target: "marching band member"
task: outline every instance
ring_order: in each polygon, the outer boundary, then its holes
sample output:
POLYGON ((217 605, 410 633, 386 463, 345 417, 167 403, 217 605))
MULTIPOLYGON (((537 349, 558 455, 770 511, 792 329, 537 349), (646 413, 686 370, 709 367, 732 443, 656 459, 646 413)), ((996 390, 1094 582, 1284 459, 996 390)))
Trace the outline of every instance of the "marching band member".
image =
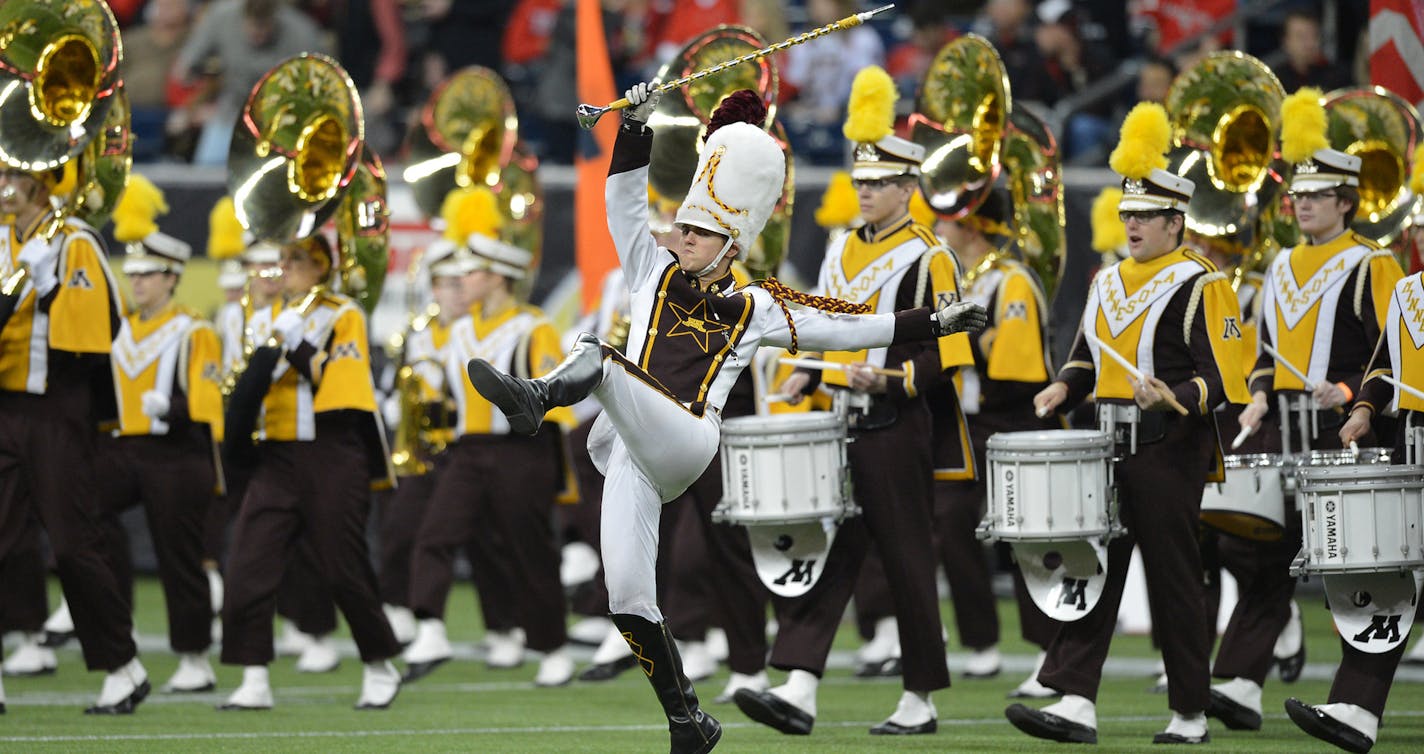
POLYGON ((700 709, 693 686, 682 673, 679 655, 657 605, 655 573, 660 505, 677 497, 705 471, 720 445, 720 408, 735 380, 762 344, 796 348, 848 349, 925 339, 982 325, 983 311, 967 303, 870 316, 846 316, 785 307, 781 295, 803 304, 844 307, 834 302, 803 296, 772 282, 735 290, 729 271, 732 262, 761 231, 780 194, 785 172, 782 150, 759 124, 729 123, 710 131, 700 156, 694 182, 676 217, 682 244, 677 250, 660 250, 649 235, 646 189, 652 133, 645 125, 660 96, 645 83, 626 92, 630 103, 614 147, 606 193, 610 227, 631 294, 632 327, 626 357, 586 333, 556 370, 535 381, 508 376, 478 358, 467 365, 471 383, 502 410, 515 432, 535 433, 549 407, 571 405, 592 393, 605 409, 590 437, 590 450, 606 477, 602 513, 602 551, 612 615, 647 676, 668 720, 673 752, 707 752, 721 739, 721 724, 700 709))
MULTIPOLYGON (((557 432, 531 438, 514 431, 512 422, 460 377, 465 365, 472 358, 485 358, 514 373, 540 378, 557 366, 562 356, 558 333, 538 309, 517 300, 513 285, 528 276, 533 254, 493 237, 497 225, 470 232, 459 259, 469 266, 472 304, 467 315, 452 324, 443 364, 457 407, 455 434, 413 543, 410 570, 410 601, 418 622, 417 637, 405 653, 408 681, 423 677, 452 656, 443 619, 452 580, 455 548, 469 544, 483 562, 472 562, 472 569, 490 571, 490 589, 523 592, 509 604, 518 625, 524 629, 527 646, 544 655, 535 678, 537 686, 561 686, 573 679, 574 663, 566 648, 566 608, 559 576, 559 555, 553 539, 552 513, 560 482, 561 439, 557 432)), ((496 218, 495 198, 487 189, 475 189, 470 198, 482 205, 479 215, 496 218)))
POLYGON ((231 396, 225 422, 224 458, 228 463, 248 461, 253 467, 234 529, 223 612, 223 663, 244 666, 243 682, 219 709, 269 709, 273 704, 266 665, 273 659, 272 624, 276 594, 301 536, 311 552, 315 569, 345 616, 365 667, 357 709, 386 709, 399 691, 400 676, 389 661, 400 649, 382 612, 365 537, 370 479, 389 481, 389 469, 374 398, 365 316, 350 298, 324 290, 338 262, 327 240, 318 234, 281 249, 282 283, 286 299, 252 316, 253 336, 277 341, 256 349, 231 396))
MULTIPOLYGON (((842 523, 818 581, 811 591, 796 600, 778 600, 779 631, 769 664, 789 671, 786 683, 765 692, 744 691, 734 697, 740 709, 755 720, 789 734, 809 734, 816 715, 816 691, 833 638, 872 541, 884 566, 900 639, 904 691, 893 715, 869 731, 873 734, 920 734, 936 732, 938 720, 929 693, 949 686, 935 578, 932 485, 937 465, 946 479, 970 479, 974 471, 962 415, 952 390, 933 390, 951 379, 955 367, 972 363, 967 336, 861 351, 826 354, 826 358, 848 364, 845 372, 828 372, 824 379, 850 407, 851 442, 847 449, 852 483, 864 514, 842 523), (935 459, 930 401, 936 399, 941 422, 951 422, 960 439, 954 459, 935 459), (890 378, 872 368, 888 366, 902 368, 908 376, 890 378)), ((909 213, 910 198, 917 192, 924 147, 892 135, 894 86, 885 71, 872 66, 857 75, 844 133, 857 146, 852 171, 864 225, 830 244, 820 272, 819 290, 889 314, 932 304, 945 305, 958 299, 957 263, 928 228, 916 223, 909 213)), ((791 396, 813 389, 813 373, 798 369, 777 391, 791 396)))
POLYGON ((163 690, 169 692, 211 691, 217 680, 208 659, 213 615, 208 581, 203 568, 203 527, 221 470, 215 467, 215 443, 222 440, 221 347, 213 328, 193 312, 173 303, 173 294, 192 251, 188 244, 159 231, 153 216, 168 209, 161 191, 141 175, 133 174, 115 212, 115 238, 127 244, 122 270, 130 281, 136 310, 124 318, 113 346, 111 362, 118 403, 119 427, 113 437, 100 437, 95 464, 105 481, 98 500, 108 540, 110 564, 132 608, 133 576, 128 534, 117 517, 125 510, 142 502, 155 551, 168 614, 170 647, 180 656, 178 668, 163 690))
MULTIPOLYGON (((1424 450, 1424 401, 1416 393, 1424 387, 1424 337, 1424 273, 1416 273, 1400 280, 1392 291, 1384 321, 1384 330, 1359 393, 1338 436, 1342 444, 1362 441, 1370 432, 1371 419, 1382 411, 1399 412, 1398 433, 1394 445, 1395 457, 1417 465, 1424 450), (1381 377, 1399 379, 1415 391, 1398 389, 1381 377)), ((1284 702, 1288 715, 1304 732, 1348 751, 1366 753, 1377 740, 1380 723, 1396 671, 1407 647, 1407 637, 1389 652, 1365 653, 1348 644, 1341 636, 1343 658, 1335 674, 1326 704, 1312 705, 1293 697, 1284 702)))
MULTIPOLYGON (((103 538, 95 502, 100 484, 92 461, 96 435, 91 420, 95 381, 110 385, 106 363, 120 319, 118 291, 98 236, 85 224, 57 215, 49 201, 60 171, 34 173, 0 165, 0 211, 6 225, 0 233, 9 250, 0 255, 0 279, 12 282, 19 267, 28 270, 28 279, 16 289, 0 288, 0 533, 0 563, 33 532, 27 521, 36 517, 46 530, 88 668, 108 673, 95 704, 86 711, 97 714, 129 714, 151 690, 146 671, 137 659, 129 610, 103 555, 103 538)), ((10 584, 0 585, 10 595, 10 584)))
POLYGON ((1123 123, 1122 140, 1109 162, 1125 178, 1119 210, 1126 226, 1130 258, 1105 269, 1094 278, 1073 353, 1055 381, 1033 398, 1038 414, 1070 409, 1093 392, 1101 425, 1113 436, 1122 459, 1114 468, 1121 519, 1128 532, 1108 543, 1106 581, 1098 604, 1082 619, 1061 624, 1037 681, 1064 694, 1062 700, 1041 710, 1014 703, 1005 712, 1010 722, 1029 735, 1064 742, 1097 742, 1096 696, 1115 625, 1134 542, 1140 546, 1169 678, 1170 724, 1153 738, 1156 743, 1202 743, 1209 740, 1205 711, 1208 704, 1208 619, 1200 578, 1202 570, 1196 536, 1202 490, 1220 454, 1210 410, 1223 400, 1246 401, 1239 360, 1239 335, 1230 326, 1240 321, 1235 296, 1226 279, 1210 262, 1181 245, 1193 183, 1164 170, 1170 131, 1165 111, 1157 104, 1139 104, 1123 123), (1109 347, 1143 373, 1140 381, 1106 352, 1109 347))
MULTIPOLYGON (((975 481, 935 481, 936 527, 940 559, 949 582, 961 643, 973 651, 967 677, 997 675, 999 630, 995 601, 989 583, 991 575, 976 530, 983 515, 985 488, 982 479, 987 440, 993 433, 1061 428, 1061 423, 1037 417, 1032 410, 1032 396, 1047 385, 1051 369, 1048 352, 1046 295, 1036 274, 1019 260, 995 245, 1012 243, 1010 199, 1004 192, 995 189, 973 213, 956 220, 940 220, 937 229, 968 271, 965 298, 983 306, 990 315, 990 326, 979 336, 971 339, 975 364, 960 371, 960 396, 966 414, 978 477, 975 481)), ((1019 597, 1021 629, 1025 640, 1045 650, 1058 625, 1033 604, 1016 569, 1014 590, 1019 597)), ((1011 698, 1042 698, 1057 694, 1036 681, 1037 666, 1034 673, 1010 694, 1011 698)), ((1036 664, 1039 668, 1047 655, 1041 650, 1036 664)))

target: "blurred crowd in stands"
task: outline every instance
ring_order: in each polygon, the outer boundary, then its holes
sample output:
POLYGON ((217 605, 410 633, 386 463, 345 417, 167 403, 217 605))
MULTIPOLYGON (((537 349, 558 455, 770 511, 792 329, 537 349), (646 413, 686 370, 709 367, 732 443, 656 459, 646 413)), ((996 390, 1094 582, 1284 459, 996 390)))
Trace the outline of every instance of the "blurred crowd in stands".
MULTIPOLYGON (((1367 24, 1368 2, 1350 0, 898 0, 896 10, 865 26, 780 53, 782 114, 796 154, 805 162, 840 165, 846 144, 839 131, 852 78, 862 66, 882 64, 900 85, 902 111, 908 114, 930 62, 941 46, 962 33, 974 32, 992 40, 1007 66, 1015 105, 1034 108, 1055 128, 1069 165, 1102 165, 1123 115, 1137 100, 1162 100, 1176 71, 1216 49, 1240 49, 1259 57, 1276 71, 1288 93, 1306 84, 1329 88, 1366 83, 1361 39, 1367 24)), ((124 29, 126 81, 132 104, 137 160, 224 164, 233 121, 251 87, 268 68, 299 50, 332 53, 344 64, 364 96, 369 143, 385 158, 398 160, 402 136, 432 89, 449 73, 469 65, 487 66, 507 79, 516 98, 523 137, 545 162, 566 163, 573 159, 576 60, 574 0, 108 0, 124 29)), ((883 3, 878 0, 602 0, 604 26, 618 90, 650 77, 686 40, 720 23, 745 23, 773 42, 883 3)))

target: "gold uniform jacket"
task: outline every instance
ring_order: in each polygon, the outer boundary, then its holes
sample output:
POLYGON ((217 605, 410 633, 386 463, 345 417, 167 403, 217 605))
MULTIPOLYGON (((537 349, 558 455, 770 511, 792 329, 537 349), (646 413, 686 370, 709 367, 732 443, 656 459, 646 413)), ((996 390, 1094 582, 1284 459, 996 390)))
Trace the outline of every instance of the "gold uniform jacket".
POLYGON ((1424 273, 1416 273, 1400 280, 1391 293, 1384 322, 1384 334, 1379 343, 1364 381, 1356 405, 1366 405, 1377 414, 1385 410, 1424 412, 1424 400, 1381 379, 1382 375, 1391 376, 1418 390, 1424 390, 1424 273))
MULTIPOLYGON (((106 261, 103 245, 93 229, 78 220, 67 219, 50 242, 61 249, 56 260, 58 286, 42 299, 28 282, 20 289, 15 309, 0 330, 0 391, 46 394, 52 379, 63 377, 67 371, 76 379, 88 379, 77 374, 88 369, 84 364, 94 355, 107 356, 120 324, 120 297, 116 281, 106 261)), ((45 214, 30 227, 5 226, 0 235, 0 277, 8 277, 16 267, 23 244, 51 222, 52 215, 45 214)))

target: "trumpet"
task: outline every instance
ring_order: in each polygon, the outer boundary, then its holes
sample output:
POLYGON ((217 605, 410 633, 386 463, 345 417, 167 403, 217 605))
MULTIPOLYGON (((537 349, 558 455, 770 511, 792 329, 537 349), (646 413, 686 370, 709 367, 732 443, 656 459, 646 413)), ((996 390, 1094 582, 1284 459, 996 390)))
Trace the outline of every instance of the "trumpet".
MULTIPOLYGON (((711 76, 733 67, 762 58, 780 51, 815 39, 827 34, 859 26, 871 18, 894 7, 893 3, 866 12, 855 14, 826 25, 702 70, 656 86, 652 90, 661 93, 680 88, 705 77, 711 76)), ((576 116, 580 127, 586 130, 592 129, 601 117, 609 111, 624 109, 632 105, 625 97, 604 106, 581 104, 577 107, 576 116)))

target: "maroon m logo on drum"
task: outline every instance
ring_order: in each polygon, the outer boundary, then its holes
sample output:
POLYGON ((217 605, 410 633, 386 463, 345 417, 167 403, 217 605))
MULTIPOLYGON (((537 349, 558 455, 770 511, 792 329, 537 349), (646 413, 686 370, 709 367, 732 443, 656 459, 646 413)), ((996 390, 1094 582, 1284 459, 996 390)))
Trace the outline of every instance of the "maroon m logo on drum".
POLYGON ((808 586, 814 582, 813 570, 817 561, 813 559, 807 560, 793 559, 791 568, 772 583, 778 586, 783 586, 789 583, 804 583, 808 586))

